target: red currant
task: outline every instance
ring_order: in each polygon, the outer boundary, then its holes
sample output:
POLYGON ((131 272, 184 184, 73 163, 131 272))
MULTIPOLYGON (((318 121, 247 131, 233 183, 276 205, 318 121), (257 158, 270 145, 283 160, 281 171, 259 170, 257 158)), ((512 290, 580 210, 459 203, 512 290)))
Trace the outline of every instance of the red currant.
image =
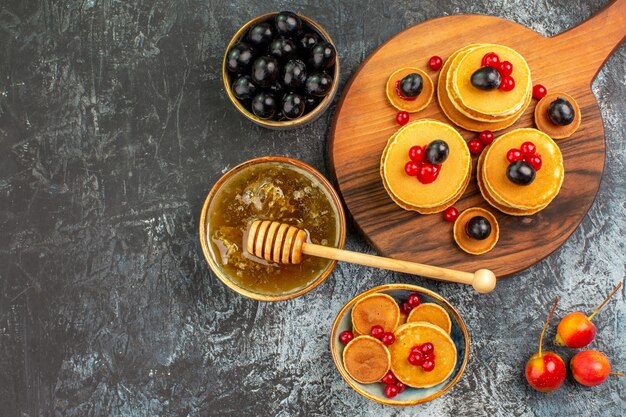
POLYGON ((403 126, 407 124, 409 121, 410 117, 408 112, 404 111, 401 111, 397 113, 396 117, 396 121, 399 125, 403 126))
POLYGON ((520 146, 520 150, 522 154, 525 158, 527 158, 535 154, 536 150, 536 146, 531 142, 525 142, 520 146))
POLYGON ((511 62, 508 61, 504 61, 500 63, 498 70, 499 72, 502 77, 511 75, 513 70, 513 66, 511 62))
POLYGON ((427 342, 422 345, 420 349, 423 355, 424 354, 425 355, 432 354, 434 350, 434 346, 431 342, 427 342))
POLYGON ((397 395, 399 391, 396 385, 387 385, 384 392, 385 392, 385 396, 388 398, 392 398, 396 396, 397 395))
POLYGON ((403 302, 400 307, 401 312, 405 314, 409 314, 412 309, 412 308, 407 302, 403 302))
POLYGON ((388 346, 394 343, 396 339, 394 334, 390 332, 385 332, 387 333, 384 333, 381 339, 380 339, 382 343, 388 346))
POLYGON ((540 84, 536 84, 533 88, 532 94, 535 99, 539 100, 547 95, 547 90, 544 86, 540 84))
POLYGON ((416 366, 421 366, 423 362, 423 356, 421 353, 417 352, 418 353, 411 353, 408 358, 408 362, 416 366))
POLYGON ((527 162, 536 170, 534 171, 538 171, 541 169, 542 165, 542 160, 540 155, 538 154, 534 154, 527 159, 527 162))
POLYGON ((424 361, 422 365, 422 369, 426 372, 429 372, 433 370, 435 366, 435 365, 434 361, 428 360, 429 361, 424 361))
POLYGON ((501 80, 500 86, 498 88, 503 91, 507 92, 513 90, 515 86, 515 82, 512 76, 503 76, 501 80))
POLYGON ((341 343, 346 344, 350 342, 354 337, 353 333, 350 331, 346 330, 346 331, 341 332, 339 336, 339 339, 341 343))
POLYGON ((518 149, 513 148, 508 151, 506 155, 507 160, 511 163, 522 160, 523 158, 522 152, 518 149))
POLYGON ((398 381, 398 382, 395 383, 395 385, 398 389, 398 393, 400 393, 406 390, 406 385, 403 383, 398 381))
POLYGON ((409 150, 408 154, 410 159, 415 162, 418 163, 422 162, 424 159, 424 148, 420 146, 414 146, 409 149, 409 150))
POLYGON ((421 345, 416 345, 412 347, 411 352, 412 353, 419 353, 421 356, 421 345))
POLYGON ((443 61, 441 57, 437 56, 432 56, 429 60, 428 64, 431 70, 436 71, 437 71, 442 67, 443 61))
POLYGON ((459 211, 454 207, 448 207, 444 212, 444 220, 449 222, 453 222, 457 219, 459 215, 459 211))
POLYGON ((479 139, 475 138, 471 139, 467 142, 467 143, 470 153, 474 155, 480 154, 484 148, 484 146, 480 141, 479 139))
POLYGON ((412 161, 408 161, 405 165, 404 170, 405 168, 405 173, 410 176, 415 176, 417 175, 419 170, 419 166, 416 162, 412 161))
POLYGON ((386 385, 395 384, 397 381, 397 379, 391 370, 387 372, 387 373, 380 381, 386 385))
POLYGON ((410 294, 407 300, 407 302, 413 309, 421 304, 421 299, 418 293, 414 293, 410 294))
POLYGON ((379 325, 375 325, 374 327, 373 325, 370 331, 370 335, 375 338, 380 340, 383 336, 384 332, 385 334, 383 327, 379 325))
POLYGON ((489 130, 484 130, 479 134, 478 139, 484 146, 488 146, 489 145, 493 142, 494 138, 494 133, 489 130))
POLYGON ((482 59, 482 65, 483 67, 488 66, 498 69, 499 68, 500 60, 499 56, 495 53, 494 52, 490 52, 490 53, 485 54, 482 59))
POLYGON ((435 181, 438 175, 439 169, 437 165, 426 163, 422 163, 418 170, 417 174, 417 178, 421 183, 425 184, 429 184, 435 181))

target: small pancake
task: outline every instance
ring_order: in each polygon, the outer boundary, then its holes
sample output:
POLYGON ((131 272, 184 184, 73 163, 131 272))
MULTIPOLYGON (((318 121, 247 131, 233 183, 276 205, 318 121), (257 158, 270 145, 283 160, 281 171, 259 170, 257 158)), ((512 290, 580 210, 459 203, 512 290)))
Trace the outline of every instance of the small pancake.
POLYGON ((494 215, 490 212, 482 208, 475 207, 467 209, 461 213, 454 223, 453 232, 455 241, 462 250, 470 254, 477 255, 483 254, 491 250, 496 244, 499 238, 499 225, 494 215), (489 222, 491 226, 491 234, 485 239, 481 240, 473 239, 466 233, 465 228, 468 221, 475 216, 481 216, 486 218, 489 222))
POLYGON ((452 68, 452 94, 459 100, 463 107, 483 115, 500 116, 509 116, 515 114, 522 108, 528 93, 532 88, 531 82, 530 69, 522 56, 511 48, 502 45, 492 44, 486 44, 471 50, 459 62, 457 68, 452 68), (471 75, 480 68, 483 56, 491 51, 498 54, 501 61, 510 61, 514 67, 511 75, 515 80, 515 89, 506 92, 498 89, 487 91, 478 89, 471 84, 471 75))
POLYGON ((471 170, 471 157, 465 141, 457 131, 449 125, 441 122, 429 119, 422 119, 406 125, 396 132, 389 140, 381 157, 381 175, 387 191, 404 205, 424 209, 438 208, 449 202, 458 194, 471 170), (442 166, 438 177, 432 184, 423 184, 414 177, 407 175, 404 170, 405 164, 409 161, 408 152, 411 147, 416 145, 424 146, 436 139, 443 139, 448 145, 450 154, 442 166))
POLYGON ((556 196, 560 190, 564 176, 563 159, 559 148, 556 144, 547 134, 535 129, 525 128, 511 131, 499 137, 487 148, 482 166, 482 179, 493 198, 509 207, 525 210, 531 210, 547 206, 556 196), (535 180, 530 185, 519 185, 510 181, 506 175, 506 171, 510 163, 506 157, 507 152, 513 148, 519 149, 522 143, 528 141, 534 143, 542 161, 542 167, 537 173, 535 180))
POLYGON ((563 139, 570 136, 579 128, 582 118, 580 108, 575 99, 569 95, 564 93, 551 93, 542 98, 536 105, 534 114, 535 118, 535 122, 538 129, 547 134, 554 139, 563 139), (553 123, 549 117, 548 112, 550 104, 559 97, 568 100, 573 106, 575 115, 574 120, 569 125, 561 126, 553 123))
POLYGON ((410 67, 406 67, 398 70, 391 74, 386 85, 386 94, 389 101, 396 109, 413 113, 417 112, 425 108, 430 102, 434 93, 434 87, 431 78, 423 71, 417 68, 410 67), (399 97, 396 90, 396 82, 402 79, 412 73, 416 73, 422 76, 423 82, 423 86, 422 90, 414 100, 406 100, 399 97))
POLYGON ((358 336, 348 343, 345 347, 343 353, 343 362, 346 370, 354 380, 363 384, 369 384, 379 382, 386 374, 390 370, 391 359, 390 354, 386 346, 380 341, 370 336, 358 336))
POLYGON ((385 332, 392 332, 397 328, 400 316, 400 310, 398 304, 391 296, 380 293, 374 293, 359 300, 353 307, 351 313, 351 317, 354 331, 364 335, 369 335, 372 326, 378 325, 382 326, 385 332))
POLYGON ((445 309, 439 305, 434 303, 423 303, 412 309, 407 319, 407 322, 426 322, 439 327, 450 334, 452 327, 451 319, 445 309))
POLYGON ((389 348, 391 359, 391 369, 398 380, 408 386, 416 388, 427 388, 442 383, 452 375, 457 361, 457 352, 455 344, 448 334, 439 327, 429 323, 421 322, 414 322, 402 325, 395 332, 396 341, 389 348), (427 342, 434 344, 435 366, 432 371, 426 372, 420 367, 411 364, 407 361, 411 350, 415 345, 421 345, 427 342))

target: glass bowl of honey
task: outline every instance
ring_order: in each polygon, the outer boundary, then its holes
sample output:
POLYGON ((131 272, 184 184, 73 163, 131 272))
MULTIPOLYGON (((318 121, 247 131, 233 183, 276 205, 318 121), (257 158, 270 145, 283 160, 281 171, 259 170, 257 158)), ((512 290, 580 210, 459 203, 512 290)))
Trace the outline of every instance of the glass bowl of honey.
POLYGON ((246 233, 253 221, 260 220, 279 221, 305 230, 309 242, 343 249, 346 233, 345 215, 339 197, 328 180, 318 171, 304 162, 287 157, 270 156, 249 160, 231 169, 220 178, 208 194, 202 209, 199 228, 200 241, 204 256, 214 274, 227 286, 240 294, 253 299, 265 301, 280 301, 294 298, 304 294, 321 284, 334 269, 336 261, 307 256, 298 264, 280 264, 266 261, 247 252, 245 244, 246 233))

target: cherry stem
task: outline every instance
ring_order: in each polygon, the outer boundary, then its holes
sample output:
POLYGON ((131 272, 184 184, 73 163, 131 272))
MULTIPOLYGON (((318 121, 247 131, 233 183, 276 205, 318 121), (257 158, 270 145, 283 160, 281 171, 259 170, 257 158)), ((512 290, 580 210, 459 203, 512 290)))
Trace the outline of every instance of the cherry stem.
POLYGON ((622 377, 626 376, 626 374, 617 372, 609 372, 609 374, 618 376, 622 377))
POLYGON ((604 300, 599 306, 588 318, 588 320, 592 320, 593 318, 600 310, 612 297, 619 289, 622 285, 621 281, 613 290, 604 300))
POLYGON ((544 325, 540 336, 539 351, 539 357, 542 357, 542 344, 545 332, 557 306, 559 298, 558 299, 558 296, 554 298, 554 303, 546 321, 544 325))

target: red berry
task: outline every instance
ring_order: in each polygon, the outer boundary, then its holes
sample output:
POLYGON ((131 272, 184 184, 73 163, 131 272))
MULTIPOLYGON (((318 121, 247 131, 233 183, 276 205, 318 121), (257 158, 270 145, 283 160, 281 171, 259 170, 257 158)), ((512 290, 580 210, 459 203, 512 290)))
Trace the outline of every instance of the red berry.
POLYGON ((444 212, 444 220, 449 222, 453 222, 457 219, 459 215, 459 211, 454 207, 448 207, 444 212))
POLYGON ((479 139, 475 138, 471 139, 467 142, 467 143, 470 153, 474 155, 480 154, 484 148, 484 146, 480 141, 479 139))
POLYGON ((525 142, 520 146, 520 150, 522 154, 525 158, 527 158, 535 154, 536 150, 536 146, 531 142, 525 142))
POLYGON ((414 146, 409 149, 409 150, 408 154, 410 159, 415 162, 418 163, 422 162, 424 159, 424 148, 420 146, 414 146))
POLYGON ((346 331, 341 332, 339 336, 339 339, 341 343, 346 344, 350 342, 354 337, 353 333, 350 331, 346 330, 346 331))
POLYGON ((380 381, 386 385, 395 384, 397 381, 397 379, 391 370, 387 372, 387 373, 380 381))
POLYGON ((408 112, 404 111, 401 111, 397 113, 396 117, 396 121, 399 125, 403 126, 409 122, 410 117, 408 112))
POLYGON ((407 302, 413 309, 421 304, 421 299, 418 293, 414 293, 410 294, 407 300, 407 302))
POLYGON ((372 326, 370 333, 371 336, 377 339, 381 339, 385 333, 383 327, 379 325, 372 326))
POLYGON ((396 396, 398 394, 399 390, 398 390, 397 386, 393 385, 387 385, 385 389, 385 396, 388 398, 392 398, 396 396))
POLYGON ((493 142, 494 138, 494 134, 489 130, 484 130, 479 134, 478 139, 484 146, 488 146, 489 145, 493 142))
POLYGON ((395 383, 395 385, 398 389, 398 393, 400 393, 406 390, 406 385, 399 381, 395 383))
POLYGON ((412 353, 419 353, 421 356, 421 345, 416 345, 412 347, 411 352, 412 353))
POLYGON ((522 152, 518 149, 513 148, 508 151, 506 157, 508 161, 512 163, 518 161, 522 160, 523 158, 522 152))
POLYGON ((419 166, 416 162, 412 161, 408 161, 405 165, 404 170, 405 168, 405 173, 410 176, 415 176, 417 175, 419 170, 419 166))
POLYGON ((490 52, 490 53, 485 54, 482 59, 482 65, 483 67, 488 66, 498 69, 499 68, 500 60, 499 56, 495 53, 494 52, 490 52))
POLYGON ((429 60, 428 64, 431 70, 436 71, 437 71, 442 67, 443 61, 441 57, 437 56, 432 56, 429 60))
POLYGON ((421 366, 423 362, 423 355, 420 353, 418 352, 414 353, 416 352, 412 353, 411 353, 408 358, 408 362, 416 366, 421 366))
POLYGON ((423 356, 423 360, 426 361, 433 361, 434 363, 435 357, 434 353, 430 353, 432 354, 424 354, 423 356))
POLYGON ((428 360, 429 361, 424 361, 422 365, 422 369, 426 372, 429 372, 433 370, 435 366, 435 365, 434 361, 428 360))
POLYGON ((381 339, 380 339, 382 343, 388 346, 394 343, 396 339, 394 334, 390 332, 385 332, 387 333, 384 333, 381 339))
POLYGON ((437 165, 426 163, 422 163, 418 170, 417 174, 417 178, 421 183, 425 184, 429 184, 435 181, 438 175, 439 171, 439 166, 437 165))
POLYGON ((403 302, 400 307, 401 312, 405 314, 409 314, 412 309, 412 308, 407 302, 403 302))
POLYGON ((513 70, 513 66, 511 62, 507 61, 502 61, 497 69, 502 77, 511 75, 513 70))
POLYGON ((527 161, 535 170, 535 171, 539 171, 541 168, 542 164, 542 160, 540 155, 539 154, 535 154, 531 156, 530 156, 527 161))
POLYGON ((426 355, 431 354, 434 352, 434 346, 432 343, 428 342, 422 345, 420 349, 422 353, 422 354, 426 355))
POLYGON ((498 88, 503 91, 507 92, 513 90, 515 86, 515 82, 512 76, 503 76, 501 80, 500 86, 498 88))
POLYGON ((533 90, 532 94, 535 99, 539 100, 547 95, 547 90, 544 86, 540 84, 536 84, 533 88, 533 90))

